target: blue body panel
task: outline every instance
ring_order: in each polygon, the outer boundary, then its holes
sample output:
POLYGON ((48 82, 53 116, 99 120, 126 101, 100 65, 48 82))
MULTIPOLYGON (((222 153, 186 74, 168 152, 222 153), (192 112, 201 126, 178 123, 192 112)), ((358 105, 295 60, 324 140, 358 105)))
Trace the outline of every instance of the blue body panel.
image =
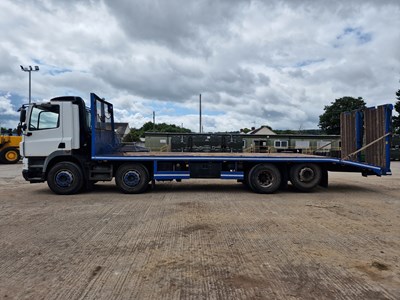
MULTIPOLYGON (((385 106, 385 133, 387 133, 392 132, 392 117, 393 105, 390 104, 385 106)), ((391 136, 386 136, 385 141, 386 161, 387 170, 383 170, 385 174, 386 173, 391 174, 390 168, 390 164, 391 140, 391 136)))
POLYGON ((99 97, 93 93, 91 93, 91 118, 92 138, 92 147, 91 151, 92 157, 103 154, 113 154, 118 145, 116 138, 114 124, 113 105, 107 102, 99 97))

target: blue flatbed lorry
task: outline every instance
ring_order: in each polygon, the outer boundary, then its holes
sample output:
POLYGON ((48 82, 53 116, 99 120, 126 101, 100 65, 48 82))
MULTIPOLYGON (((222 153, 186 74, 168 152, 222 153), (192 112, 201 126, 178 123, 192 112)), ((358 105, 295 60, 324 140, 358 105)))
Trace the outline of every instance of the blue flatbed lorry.
POLYGON ((359 161, 359 153, 364 150, 360 141, 361 127, 366 128, 365 124, 360 124, 360 119, 355 118, 355 137, 350 137, 350 141, 357 140, 356 146, 347 148, 357 151, 348 155, 349 159, 343 159, 292 153, 203 153, 151 152, 127 152, 115 136, 113 105, 91 92, 90 97, 90 110, 81 97, 68 96, 53 98, 49 102, 33 104, 21 107, 20 123, 19 127, 23 132, 23 138, 20 147, 23 158, 23 177, 31 183, 46 182, 51 190, 57 194, 74 194, 86 190, 90 190, 97 181, 110 181, 115 178, 116 186, 124 193, 141 193, 147 190, 150 185, 158 181, 180 180, 194 178, 206 178, 233 179, 242 182, 255 192, 268 194, 286 186, 289 182, 300 191, 307 192, 319 185, 328 187, 328 171, 357 172, 363 175, 390 175, 390 143, 391 105, 386 105, 379 111, 382 116, 379 130, 372 130, 379 135, 371 144, 379 148, 379 165, 359 161))

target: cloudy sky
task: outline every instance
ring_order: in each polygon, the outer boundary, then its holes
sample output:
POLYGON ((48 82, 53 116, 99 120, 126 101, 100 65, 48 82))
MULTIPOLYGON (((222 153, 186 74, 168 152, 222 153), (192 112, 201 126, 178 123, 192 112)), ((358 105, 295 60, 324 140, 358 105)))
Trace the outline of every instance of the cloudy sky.
POLYGON ((77 95, 87 100, 91 91, 114 103, 117 121, 129 122, 132 127, 140 127, 143 123, 152 119, 152 111, 156 112, 157 122, 171 123, 198 131, 198 97, 202 94, 204 131, 233 131, 245 127, 268 125, 276 129, 317 128, 319 115, 323 113, 324 106, 343 96, 363 97, 369 106, 395 102, 395 91, 400 90, 400 0, 301 0, 274 1, 218 0, 141 0, 94 0, 80 1, 0 0, 0 125, 4 127, 17 127, 17 108, 28 99, 28 74, 21 71, 19 65, 39 65, 40 71, 32 74, 32 97, 37 103, 61 95, 77 95))

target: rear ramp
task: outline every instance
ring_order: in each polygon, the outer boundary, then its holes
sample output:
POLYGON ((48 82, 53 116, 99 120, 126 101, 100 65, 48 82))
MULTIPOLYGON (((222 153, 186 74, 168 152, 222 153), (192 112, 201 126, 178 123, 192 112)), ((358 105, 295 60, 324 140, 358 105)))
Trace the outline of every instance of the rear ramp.
POLYGON ((358 110, 350 112, 342 113, 340 119, 341 123, 342 159, 356 162, 360 162, 375 166, 381 167, 383 176, 391 174, 390 165, 390 155, 392 127, 392 113, 393 107, 390 103, 376 107, 373 107, 362 110, 358 110))

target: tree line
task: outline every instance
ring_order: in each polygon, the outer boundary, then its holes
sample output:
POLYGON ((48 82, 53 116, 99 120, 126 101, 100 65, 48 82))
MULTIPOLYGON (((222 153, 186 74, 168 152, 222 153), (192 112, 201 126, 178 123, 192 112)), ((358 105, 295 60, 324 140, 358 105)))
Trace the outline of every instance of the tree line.
POLYGON ((142 127, 138 128, 131 128, 129 134, 128 134, 123 138, 123 142, 139 142, 140 138, 144 138, 145 132, 160 132, 181 133, 191 133, 191 130, 186 128, 175 126, 177 125, 171 124, 162 123, 158 124, 154 124, 154 123, 149 121, 149 122, 144 123, 142 127))

